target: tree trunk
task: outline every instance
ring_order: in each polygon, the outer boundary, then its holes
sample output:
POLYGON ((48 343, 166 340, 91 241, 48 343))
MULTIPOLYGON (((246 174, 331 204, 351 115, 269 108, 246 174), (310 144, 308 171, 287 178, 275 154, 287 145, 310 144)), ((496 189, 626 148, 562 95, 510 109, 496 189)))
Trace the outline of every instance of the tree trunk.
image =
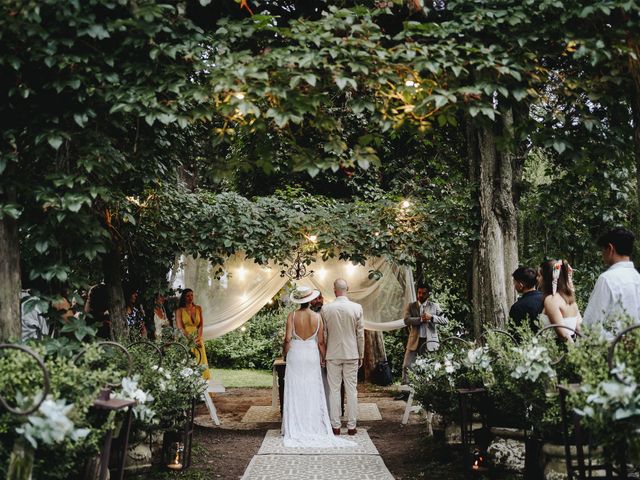
MULTIPOLYGON (((513 186, 518 169, 514 167, 517 161, 521 161, 514 148, 509 151, 499 151, 493 125, 477 127, 469 124, 467 129, 468 152, 470 164, 471 179, 478 183, 478 200, 480 217, 479 240, 473 255, 474 270, 472 278, 472 297, 475 316, 474 323, 474 332, 477 339, 484 325, 502 329, 506 325, 509 307, 515 300, 516 293, 513 286, 511 274, 518 267, 518 257, 517 214, 513 196, 513 186)), ((504 110, 502 120, 503 137, 512 138, 513 115, 511 110, 504 110)))
POLYGON ((112 243, 112 247, 103 257, 103 270, 105 282, 108 292, 109 312, 112 325, 111 337, 118 341, 124 341, 128 339, 129 335, 128 328, 125 317, 126 317, 125 302, 122 283, 121 256, 121 249, 116 239, 112 243))
POLYGON ((386 354, 384 344, 383 332, 375 331, 365 330, 365 344, 364 369, 365 381, 370 382, 376 365, 380 362, 386 360, 386 354))
POLYGON ((20 339, 21 331, 20 295, 21 289, 19 240, 16 222, 12 219, 5 215, 4 219, 0 223, 0 267, 0 341, 7 341, 11 339, 20 339))

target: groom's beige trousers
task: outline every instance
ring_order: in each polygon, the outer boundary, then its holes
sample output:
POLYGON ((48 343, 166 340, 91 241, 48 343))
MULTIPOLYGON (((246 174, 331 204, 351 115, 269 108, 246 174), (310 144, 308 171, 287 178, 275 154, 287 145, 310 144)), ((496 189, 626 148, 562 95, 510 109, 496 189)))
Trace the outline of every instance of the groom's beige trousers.
POLYGON ((352 429, 356 428, 357 414, 357 385, 358 359, 343 360, 337 359, 326 360, 327 377, 329 388, 330 418, 332 428, 340 428, 341 424, 340 417, 342 408, 341 403, 341 384, 344 380, 345 389, 346 405, 347 428, 352 429))

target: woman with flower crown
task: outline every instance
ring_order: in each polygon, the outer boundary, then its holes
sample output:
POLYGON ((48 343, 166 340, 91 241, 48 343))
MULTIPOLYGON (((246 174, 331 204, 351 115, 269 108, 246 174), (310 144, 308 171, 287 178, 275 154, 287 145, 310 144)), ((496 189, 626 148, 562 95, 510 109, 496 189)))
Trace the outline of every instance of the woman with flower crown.
POLYGON ((575 299, 575 291, 572 280, 572 269, 566 260, 559 260, 551 259, 541 263, 538 275, 538 286, 543 294, 543 312, 540 317, 544 326, 549 325, 562 325, 571 329, 563 328, 555 328, 556 334, 562 339, 572 342, 573 330, 579 331, 582 321, 581 315, 575 299))

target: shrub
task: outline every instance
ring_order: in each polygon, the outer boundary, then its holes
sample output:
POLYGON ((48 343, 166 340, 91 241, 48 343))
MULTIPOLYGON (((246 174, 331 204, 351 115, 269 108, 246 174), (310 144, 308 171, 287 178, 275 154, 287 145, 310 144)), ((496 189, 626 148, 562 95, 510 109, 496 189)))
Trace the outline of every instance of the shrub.
POLYGON ((239 369, 244 368, 271 369, 274 360, 282 355, 282 347, 286 323, 286 319, 289 309, 285 308, 280 308, 273 310, 263 310, 244 325, 246 330, 237 329, 218 338, 206 341, 205 346, 210 367, 229 368, 239 369))

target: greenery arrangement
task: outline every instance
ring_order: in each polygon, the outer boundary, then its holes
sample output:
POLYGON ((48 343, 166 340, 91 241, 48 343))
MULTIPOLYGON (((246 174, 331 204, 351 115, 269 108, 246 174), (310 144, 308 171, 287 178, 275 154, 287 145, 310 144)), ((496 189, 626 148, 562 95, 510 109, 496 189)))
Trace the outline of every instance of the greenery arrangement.
POLYGON ((491 426, 524 428, 534 437, 555 443, 562 443, 562 422, 557 387, 561 384, 578 384, 579 388, 569 396, 570 405, 582 418, 582 427, 590 434, 595 445, 603 446, 609 459, 619 463, 625 454, 632 463, 637 460, 640 446, 637 432, 640 425, 640 393, 638 382, 640 365, 637 354, 640 340, 640 329, 631 330, 619 343, 615 352, 613 370, 608 369, 607 358, 613 336, 633 324, 629 318, 615 318, 605 324, 583 329, 576 342, 567 344, 558 340, 552 329, 534 337, 527 323, 514 331, 518 344, 511 335, 501 331, 489 331, 484 335, 485 346, 478 346, 462 341, 446 342, 439 350, 417 360, 411 375, 417 398, 427 410, 438 412, 449 422, 459 422, 457 389, 472 386, 482 386, 487 390, 489 401, 488 419, 491 426))
MULTIPOLYGON (((117 349, 88 342, 83 343, 65 338, 30 344, 31 348, 42 357, 50 376, 50 392, 36 412, 24 417, 5 412, 0 415, 0 476, 8 476, 8 469, 22 468, 25 460, 31 465, 33 478, 42 479, 83 479, 85 464, 98 454, 104 433, 113 428, 118 419, 115 413, 105 415, 92 408, 93 403, 107 383, 118 383, 111 393, 112 397, 135 400, 133 436, 136 430, 174 430, 183 427, 192 398, 199 398, 206 389, 200 367, 187 349, 192 345, 183 339, 179 345, 167 348, 164 356, 149 354, 156 349, 130 347, 133 374, 127 374, 127 360, 117 349)), ((15 350, 0 353, 0 389, 7 400, 23 408, 32 404, 41 393, 43 379, 41 371, 30 356, 15 350)))

